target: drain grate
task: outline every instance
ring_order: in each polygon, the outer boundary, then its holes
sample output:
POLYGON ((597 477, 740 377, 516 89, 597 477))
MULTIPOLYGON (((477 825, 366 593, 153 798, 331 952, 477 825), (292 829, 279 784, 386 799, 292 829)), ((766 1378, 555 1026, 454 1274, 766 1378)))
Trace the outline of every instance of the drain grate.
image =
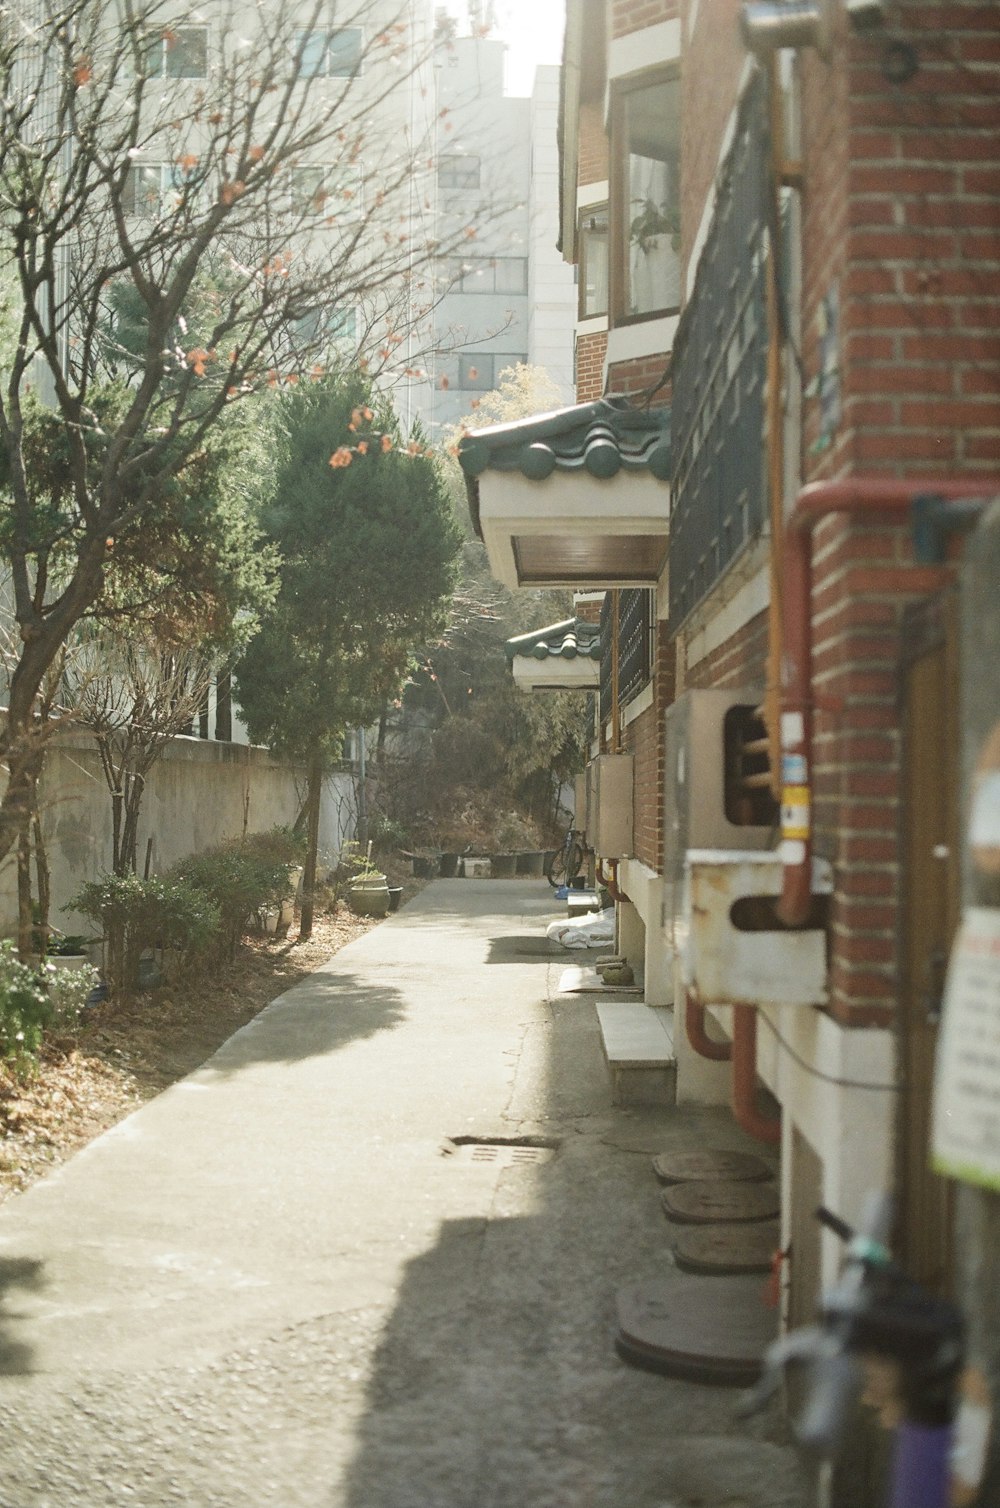
POLYGON ((463 1136, 446 1139, 441 1148, 441 1155, 465 1164, 485 1164, 504 1167, 538 1165, 552 1159, 559 1144, 537 1138, 482 1138, 463 1136))

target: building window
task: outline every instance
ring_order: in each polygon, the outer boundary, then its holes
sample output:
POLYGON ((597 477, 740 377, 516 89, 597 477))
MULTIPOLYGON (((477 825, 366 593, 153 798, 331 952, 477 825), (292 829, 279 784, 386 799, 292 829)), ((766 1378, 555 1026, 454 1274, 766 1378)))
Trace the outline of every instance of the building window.
POLYGON ((579 319, 607 316, 609 287, 608 220, 608 209, 606 205, 584 211, 581 216, 578 235, 579 257, 579 319))
POLYGON ((353 77, 362 71, 363 35, 361 27, 347 27, 331 31, 296 31, 295 36, 295 54, 298 61, 298 75, 304 78, 327 77, 353 77))
POLYGON ((336 346, 355 346, 358 314, 354 308, 339 308, 317 307, 296 318, 293 323, 295 344, 308 350, 336 346))
POLYGON ((438 186, 443 190, 478 190, 481 182, 481 162, 479 157, 469 154, 449 154, 441 157, 438 168, 438 186))
POLYGON ((455 358, 440 371, 440 385, 445 388, 456 388, 463 391, 482 392, 492 391, 498 385, 501 373, 508 368, 527 362, 526 353, 502 353, 480 352, 463 354, 455 358))
POLYGON ((601 667, 600 711, 602 720, 609 718, 613 709, 612 702, 614 639, 617 634, 618 684, 618 705, 623 706, 634 699, 651 682, 653 671, 655 608, 655 592, 645 588, 631 588, 607 592, 602 608, 601 619, 602 662, 601 667))
POLYGON ((526 258, 512 257, 497 258, 476 258, 464 259, 454 265, 449 291, 466 294, 504 294, 523 295, 527 293, 528 266, 526 258))
POLYGON ((676 312, 680 305, 680 210, 679 187, 680 157, 680 80, 674 73, 622 89, 616 94, 613 118, 612 217, 616 228, 615 287, 615 316, 623 321, 676 312))
POLYGON ((126 214, 155 216, 174 213, 187 200, 189 207, 195 207, 200 192, 191 186, 187 172, 178 164, 146 163, 137 162, 130 167, 123 186, 122 207, 126 214))
POLYGON ((359 164, 339 164, 335 165, 311 164, 293 169, 290 178, 290 207, 293 213, 300 215, 316 214, 340 220, 360 218, 363 213, 363 179, 359 164))
POLYGON ((145 64, 147 77, 155 78, 186 79, 207 77, 208 29, 204 26, 179 26, 174 28, 165 26, 160 34, 148 39, 145 64))

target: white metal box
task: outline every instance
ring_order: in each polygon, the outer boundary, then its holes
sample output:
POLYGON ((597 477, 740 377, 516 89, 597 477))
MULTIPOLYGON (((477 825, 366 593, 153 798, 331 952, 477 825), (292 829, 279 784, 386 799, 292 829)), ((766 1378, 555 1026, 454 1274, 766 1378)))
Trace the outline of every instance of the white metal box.
POLYGON ((633 755, 629 753, 599 755, 587 766, 588 786, 588 813, 587 828, 588 840, 600 858, 619 859, 631 856, 633 849, 633 755))
MULTIPOLYGON (((742 852, 692 849, 686 855, 681 918, 675 931, 681 944, 682 975, 685 985, 703 1005, 746 1003, 758 1005, 820 1005, 827 999, 826 933, 822 928, 784 930, 773 913, 773 901, 781 895, 783 867, 778 853, 742 852)), ((831 865, 819 859, 813 861, 813 894, 829 894, 833 887, 831 865)))

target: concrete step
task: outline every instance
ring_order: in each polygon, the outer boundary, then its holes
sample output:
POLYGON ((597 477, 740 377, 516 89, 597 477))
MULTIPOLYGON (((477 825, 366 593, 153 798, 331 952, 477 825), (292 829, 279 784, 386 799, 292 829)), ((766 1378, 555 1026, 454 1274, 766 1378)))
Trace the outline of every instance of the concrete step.
POLYGON ((612 1081, 612 1099, 614 1104, 674 1104, 676 1096, 676 1062, 673 1045, 673 1012, 665 1007, 651 1007, 633 1000, 608 1000, 596 1004, 605 1055, 612 1081))

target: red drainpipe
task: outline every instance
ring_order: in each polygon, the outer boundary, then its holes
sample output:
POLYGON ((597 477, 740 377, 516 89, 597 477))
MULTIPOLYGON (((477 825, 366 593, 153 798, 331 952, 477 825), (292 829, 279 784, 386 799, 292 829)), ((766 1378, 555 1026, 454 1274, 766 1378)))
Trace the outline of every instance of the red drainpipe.
POLYGON ((720 1042, 710 1037, 705 1029, 705 1008, 691 992, 687 991, 685 995, 685 1023, 688 1040, 694 1051, 704 1058, 714 1061, 729 1061, 732 1056, 732 1042, 720 1042))
POLYGON ((819 519, 829 513, 908 512, 916 496, 929 493, 949 500, 995 496, 999 490, 997 480, 973 479, 857 477, 808 485, 800 492, 785 530, 783 576, 782 690, 781 701, 783 890, 776 910, 784 926, 801 926, 806 922, 811 906, 812 814, 811 567, 812 530, 819 519))
POLYGON ((781 1142, 781 1117, 771 1118, 761 1115, 756 1103, 757 1011, 755 1006, 744 1003, 733 1004, 733 1030, 732 1053, 733 1063, 732 1106, 735 1119, 742 1129, 758 1140, 773 1145, 781 1142))

